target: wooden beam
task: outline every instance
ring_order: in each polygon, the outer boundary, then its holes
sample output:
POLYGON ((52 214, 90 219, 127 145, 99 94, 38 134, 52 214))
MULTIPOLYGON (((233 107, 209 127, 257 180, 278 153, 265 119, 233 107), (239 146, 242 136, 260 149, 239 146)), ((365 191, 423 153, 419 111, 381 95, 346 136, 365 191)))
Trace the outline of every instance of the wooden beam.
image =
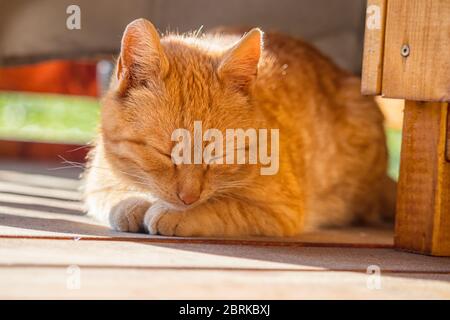
POLYGON ((389 0, 387 10, 384 63, 383 72, 383 96, 391 98, 399 98, 418 101, 450 101, 450 18, 450 0, 389 0))
POLYGON ((86 157, 90 147, 87 145, 55 143, 48 142, 26 141, 2 140, 0 138, 0 157, 3 159, 15 159, 39 161, 49 161, 61 163, 64 159, 69 161, 82 162, 86 162, 86 157))
POLYGON ((448 125, 449 107, 447 103, 439 103, 407 101, 405 109, 399 183, 398 190, 395 241, 395 247, 410 251, 441 256, 450 256, 450 163, 446 158, 446 148, 448 136, 448 125))
POLYGON ((386 6, 387 0, 368 0, 367 3, 365 30, 364 49, 362 72, 362 77, 361 90, 364 95, 380 95, 382 88, 383 61, 385 28, 386 6))

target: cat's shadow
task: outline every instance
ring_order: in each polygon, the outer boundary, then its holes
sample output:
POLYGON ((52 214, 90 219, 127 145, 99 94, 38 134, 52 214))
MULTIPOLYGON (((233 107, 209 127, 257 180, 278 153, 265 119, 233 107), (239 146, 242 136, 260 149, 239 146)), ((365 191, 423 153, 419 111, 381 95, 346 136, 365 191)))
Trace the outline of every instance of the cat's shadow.
MULTIPOLYGON (((88 222, 75 221, 68 219, 51 219, 0 213, 0 226, 22 229, 19 235, 29 235, 58 236, 65 235, 69 237, 111 237, 111 241, 118 239, 132 242, 137 245, 149 246, 186 251, 195 255, 201 260, 213 256, 214 265, 225 263, 226 268, 233 269, 228 258, 243 259, 243 265, 248 265, 248 260, 258 261, 250 264, 262 270, 291 271, 315 271, 354 272, 366 274, 369 267, 374 266, 379 267, 382 274, 391 277, 395 277, 443 281, 450 282, 450 259, 399 252, 387 247, 383 248, 345 247, 312 246, 298 245, 290 241, 274 243, 273 239, 267 242, 260 238, 260 244, 253 241, 238 241, 231 239, 215 239, 211 240, 195 238, 186 239, 182 238, 172 238, 168 241, 157 237, 151 239, 147 234, 135 234, 111 231, 108 227, 88 222), (28 229, 37 231, 35 233, 23 232, 28 229), (220 258, 226 259, 221 262, 220 258)), ((246 270, 246 266, 240 267, 235 268, 246 270)), ((236 260, 237 265, 241 264, 236 260)))
POLYGON ((260 267, 262 269, 281 271, 308 271, 355 272, 367 275, 373 274, 374 268, 378 268, 383 276, 445 281, 450 283, 450 258, 442 257, 434 257, 398 251, 391 248, 336 247, 299 245, 283 245, 265 246, 262 241, 261 245, 254 245, 240 246, 238 250, 235 245, 199 244, 182 243, 172 244, 151 244, 156 246, 188 251, 203 254, 255 260, 261 262, 260 267))
MULTIPOLYGON (((5 227, 17 228, 17 230, 11 230, 11 234, 15 235, 38 236, 51 237, 66 236, 75 238, 84 236, 93 237, 136 237, 134 236, 130 236, 130 233, 118 232, 114 231, 107 227, 93 223, 69 220, 70 219, 52 218, 33 217, 18 215, 0 213, 0 226, 5 227), (30 233, 23 230, 32 230, 37 231, 30 233)), ((144 238, 147 236, 143 234, 141 235, 137 235, 135 236, 144 238)))

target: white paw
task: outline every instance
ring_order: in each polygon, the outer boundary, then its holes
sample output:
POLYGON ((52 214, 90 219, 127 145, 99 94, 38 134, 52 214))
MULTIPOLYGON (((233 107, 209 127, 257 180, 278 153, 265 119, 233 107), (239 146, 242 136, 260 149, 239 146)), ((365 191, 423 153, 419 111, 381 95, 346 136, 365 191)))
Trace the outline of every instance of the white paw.
POLYGON ((169 236, 173 236, 176 235, 177 226, 180 222, 182 218, 183 214, 182 212, 175 212, 170 209, 166 208, 162 202, 156 202, 148 209, 145 215, 144 221, 144 225, 145 229, 148 233, 153 235, 157 234, 169 236))
POLYGON ((120 202, 112 208, 109 217, 109 221, 112 228, 118 231, 127 232, 135 232, 135 233, 144 231, 144 217, 146 212, 151 204, 147 201, 141 198, 132 197, 134 198, 129 198, 120 202))

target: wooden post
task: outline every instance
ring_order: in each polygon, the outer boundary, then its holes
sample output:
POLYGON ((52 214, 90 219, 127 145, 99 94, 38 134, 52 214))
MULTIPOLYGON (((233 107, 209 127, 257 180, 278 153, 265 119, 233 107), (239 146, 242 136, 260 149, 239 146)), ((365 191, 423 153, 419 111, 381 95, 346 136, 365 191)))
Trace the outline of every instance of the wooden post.
POLYGON ((400 175, 398 189, 395 241, 395 247, 405 250, 440 256, 450 256, 450 163, 447 159, 449 132, 449 107, 447 103, 431 103, 407 101, 405 109, 400 175))
POLYGON ((369 21, 366 21, 366 33, 364 54, 362 94, 382 95, 388 98, 406 99, 398 192, 396 222, 395 246, 400 249, 439 256, 450 256, 450 115, 448 102, 450 101, 450 44, 449 40, 450 28, 450 0, 368 0, 367 20, 373 16, 369 7, 378 6, 386 10, 384 24, 374 32, 368 29, 369 21))
POLYGON ((450 163, 447 159, 449 154, 448 103, 450 99, 450 61, 449 54, 450 46, 448 36, 450 32, 450 0, 389 0, 387 10, 382 92, 385 97, 407 99, 405 108, 400 173, 398 189, 395 243, 397 248, 433 255, 450 256, 450 163))
POLYGON ((387 0, 368 0, 366 12, 367 16, 365 26, 364 49, 361 88, 363 94, 368 95, 377 95, 381 94, 383 67, 384 39, 385 34, 386 4, 387 0))

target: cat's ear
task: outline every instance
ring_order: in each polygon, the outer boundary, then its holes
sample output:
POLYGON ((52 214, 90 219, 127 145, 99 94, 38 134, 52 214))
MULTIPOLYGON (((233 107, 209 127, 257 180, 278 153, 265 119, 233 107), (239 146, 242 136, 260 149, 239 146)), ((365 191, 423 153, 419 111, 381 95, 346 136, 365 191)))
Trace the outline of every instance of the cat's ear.
POLYGON ((168 69, 168 62, 161 45, 158 33, 152 23, 145 19, 141 18, 133 21, 127 26, 122 39, 120 56, 117 65, 117 70, 118 90, 120 94, 124 94, 130 88, 137 85, 142 82, 153 77, 164 77, 168 69))
POLYGON ((218 71, 219 78, 230 83, 240 89, 247 91, 256 78, 258 69, 258 65, 263 47, 263 33, 259 28, 254 28, 249 32, 235 45, 225 53, 219 66, 218 71))

